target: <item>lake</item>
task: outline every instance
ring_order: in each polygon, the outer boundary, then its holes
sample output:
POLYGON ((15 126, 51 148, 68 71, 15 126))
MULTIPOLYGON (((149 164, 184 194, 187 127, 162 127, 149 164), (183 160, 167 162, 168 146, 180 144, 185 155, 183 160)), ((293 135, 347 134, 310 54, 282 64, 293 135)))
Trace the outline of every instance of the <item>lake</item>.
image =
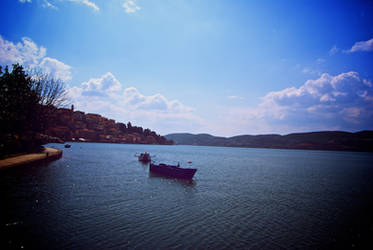
POLYGON ((63 158, 52 163, 14 168, 0 172, 1 213, 1 249, 9 248, 90 249, 160 249, 179 248, 244 249, 321 249, 361 247, 373 232, 372 200, 373 188, 373 153, 239 148, 188 146, 128 145, 121 144, 71 143, 72 147, 65 150, 61 144, 50 144, 46 146, 63 149, 63 158), (184 181, 150 175, 148 165, 140 164, 134 154, 145 151, 150 152, 156 162, 175 164, 180 163, 182 167, 192 167, 198 169, 193 181, 184 181))

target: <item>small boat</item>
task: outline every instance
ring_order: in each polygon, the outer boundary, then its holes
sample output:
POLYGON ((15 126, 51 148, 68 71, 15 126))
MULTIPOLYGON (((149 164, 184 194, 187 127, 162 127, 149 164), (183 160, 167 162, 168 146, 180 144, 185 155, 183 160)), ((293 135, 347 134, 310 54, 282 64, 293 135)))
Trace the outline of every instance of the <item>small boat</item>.
POLYGON ((185 179, 192 179, 197 170, 198 169, 186 168, 181 168, 179 164, 177 165, 170 165, 162 163, 158 164, 159 165, 151 163, 150 162, 150 166, 149 170, 152 172, 162 175, 174 178, 185 179))
POLYGON ((72 146, 69 144, 65 144, 64 147, 66 148, 70 148, 72 146))
POLYGON ((138 156, 138 160, 144 163, 147 163, 151 161, 151 158, 149 153, 145 152, 146 153, 142 153, 138 156))

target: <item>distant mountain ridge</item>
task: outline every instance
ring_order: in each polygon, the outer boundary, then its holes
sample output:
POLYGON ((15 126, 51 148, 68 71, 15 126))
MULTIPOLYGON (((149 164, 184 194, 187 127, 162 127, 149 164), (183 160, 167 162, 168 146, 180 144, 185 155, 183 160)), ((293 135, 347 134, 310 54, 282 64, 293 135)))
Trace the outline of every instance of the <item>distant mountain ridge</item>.
POLYGON ((373 131, 362 131, 353 133, 341 131, 322 131, 318 132, 296 133, 285 135, 272 134, 262 135, 244 135, 229 137, 218 137, 207 134, 197 134, 181 133, 169 134, 165 136, 168 140, 172 140, 174 144, 185 145, 214 146, 239 147, 260 148, 296 149, 323 150, 359 151, 373 152, 373 131))

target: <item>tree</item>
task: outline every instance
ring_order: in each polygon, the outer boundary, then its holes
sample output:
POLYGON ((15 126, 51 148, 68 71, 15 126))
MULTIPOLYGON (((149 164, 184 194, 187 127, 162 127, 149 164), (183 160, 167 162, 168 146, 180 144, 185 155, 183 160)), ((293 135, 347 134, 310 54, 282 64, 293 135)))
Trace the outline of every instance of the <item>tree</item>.
POLYGON ((67 94, 64 83, 62 80, 54 78, 51 75, 44 73, 39 69, 37 70, 33 70, 27 73, 31 75, 32 83, 32 90, 36 91, 36 92, 39 97, 39 104, 45 107, 49 107, 51 106, 55 107, 59 107, 63 106, 67 104, 67 94))
POLYGON ((144 135, 147 136, 149 136, 151 132, 152 131, 148 128, 147 127, 144 131, 144 135))
POLYGON ((28 75, 24 70, 22 66, 18 64, 14 64, 11 73, 6 65, 4 72, 0 65, 0 124, 1 128, 0 135, 0 156, 6 154, 24 151, 41 147, 42 142, 38 138, 38 134, 45 128, 46 122, 45 115, 49 107, 61 105, 65 100, 65 88, 62 82, 54 79, 47 75, 43 74, 36 74, 32 76, 28 75))
POLYGON ((32 80, 32 84, 31 88, 38 95, 39 101, 38 100, 40 110, 39 115, 40 122, 39 123, 42 131, 47 129, 50 125, 51 119, 53 120, 56 108, 58 108, 66 106, 68 101, 67 94, 64 82, 60 79, 54 78, 49 74, 44 73, 39 69, 29 70, 28 72, 32 80))
POLYGON ((15 64, 11 73, 6 66, 4 74, 0 68, 0 105, 1 109, 0 118, 2 126, 2 132, 14 132, 18 133, 29 130, 33 130, 35 125, 34 122, 38 114, 38 110, 39 96, 32 88, 33 83, 30 77, 25 74, 22 66, 15 64))
POLYGON ((131 122, 128 122, 127 125, 128 132, 132 132, 132 126, 131 122))
POLYGON ((126 133, 127 132, 127 128, 125 124, 123 123, 117 123, 117 126, 119 130, 123 133, 126 133))
POLYGON ((1 134, 1 138, 0 151, 3 152, 18 150, 22 150, 23 146, 22 139, 32 131, 37 131, 40 129, 39 124, 39 98, 36 91, 32 90, 32 82, 31 77, 27 76, 22 67, 16 63, 10 73, 8 67, 5 67, 4 73, 0 67, 0 112, 1 134), (14 139, 18 140, 13 144, 14 139))

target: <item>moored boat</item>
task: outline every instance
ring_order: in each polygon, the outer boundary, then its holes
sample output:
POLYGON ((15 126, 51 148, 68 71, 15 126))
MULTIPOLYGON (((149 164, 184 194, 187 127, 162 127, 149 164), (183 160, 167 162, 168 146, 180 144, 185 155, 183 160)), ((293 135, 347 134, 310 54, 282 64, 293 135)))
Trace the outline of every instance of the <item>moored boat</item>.
POLYGON ((179 164, 177 165, 170 165, 162 163, 158 164, 159 165, 151 163, 150 162, 150 166, 149 170, 152 172, 162 175, 174 178, 185 179, 192 179, 197 170, 198 169, 186 168, 181 168, 179 164))
POLYGON ((138 156, 138 160, 144 163, 147 163, 151 161, 151 158, 149 153, 145 152, 146 153, 142 153, 138 156))

